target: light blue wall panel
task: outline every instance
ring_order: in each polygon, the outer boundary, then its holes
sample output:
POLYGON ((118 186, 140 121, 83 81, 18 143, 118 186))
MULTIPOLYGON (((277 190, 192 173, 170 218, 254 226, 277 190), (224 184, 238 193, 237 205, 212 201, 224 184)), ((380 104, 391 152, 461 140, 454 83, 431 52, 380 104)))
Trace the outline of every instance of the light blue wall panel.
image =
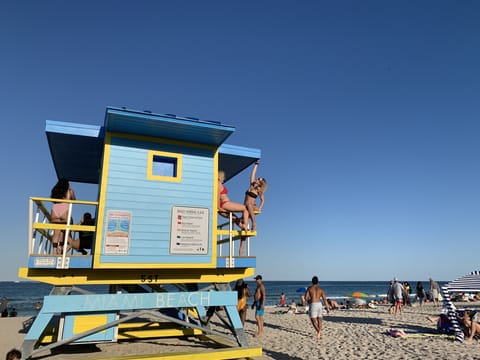
MULTIPOLYGON (((105 263, 156 264, 181 264, 185 263, 206 264, 212 262, 211 233, 212 224, 213 182, 214 166, 213 162, 214 150, 151 142, 144 142, 132 139, 112 137, 111 143, 105 206, 106 212, 113 210, 130 211, 132 215, 131 226, 129 255, 103 255, 103 244, 100 262, 105 263), (170 230, 172 206, 181 206, 209 208, 209 242, 207 255, 173 255, 169 254, 170 244, 170 230), (182 182, 169 182, 147 179, 148 150, 163 151, 182 154, 182 182)), ((105 227, 102 239, 105 238, 105 227)))

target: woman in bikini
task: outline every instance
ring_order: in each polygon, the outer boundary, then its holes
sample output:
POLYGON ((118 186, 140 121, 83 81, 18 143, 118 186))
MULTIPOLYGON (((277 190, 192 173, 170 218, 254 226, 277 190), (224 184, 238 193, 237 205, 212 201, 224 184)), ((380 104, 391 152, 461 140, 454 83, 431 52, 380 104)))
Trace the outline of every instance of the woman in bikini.
MULTIPOLYGON (((225 217, 229 217, 229 212, 242 212, 243 220, 248 219, 248 212, 245 205, 243 204, 230 201, 227 188, 223 184, 225 180, 225 172, 220 170, 218 173, 218 193, 219 191, 218 200, 219 198, 218 210, 219 214, 225 217)), ((234 220, 237 225, 243 230, 247 230, 247 226, 245 220, 244 222, 236 216, 234 216, 234 220)))
MULTIPOLYGON (((75 194, 69 183, 67 179, 60 179, 57 183, 52 189, 51 194, 51 198, 55 199, 70 200, 76 200, 75 194)), ((68 218, 69 202, 56 202, 53 206, 51 212, 51 222, 58 224, 67 224, 68 218)), ((55 229, 52 238, 52 242, 53 250, 55 254, 61 254, 63 245, 65 240, 65 231, 55 229)), ((70 235, 68 243, 72 242, 70 235)))
POLYGON ((256 230, 255 212, 261 212, 264 205, 264 193, 267 189, 267 183, 265 178, 255 178, 257 169, 260 162, 257 160, 252 170, 250 181, 250 186, 245 195, 244 203, 246 207, 248 212, 248 216, 244 222, 248 227, 248 217, 251 219, 252 226, 252 230, 256 230), (260 203, 258 207, 256 207, 256 200, 258 197, 260 199, 260 203))

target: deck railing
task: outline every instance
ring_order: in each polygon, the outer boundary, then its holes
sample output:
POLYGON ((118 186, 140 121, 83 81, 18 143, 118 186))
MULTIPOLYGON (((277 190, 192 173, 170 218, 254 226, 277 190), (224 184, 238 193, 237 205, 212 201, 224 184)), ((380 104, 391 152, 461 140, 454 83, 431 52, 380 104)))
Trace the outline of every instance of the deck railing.
POLYGON ((242 237, 246 239, 245 250, 245 254, 241 256, 250 256, 250 237, 256 235, 255 231, 248 230, 246 231, 234 228, 235 224, 233 218, 233 213, 229 212, 229 221, 222 223, 218 224, 217 236, 218 256, 228 256, 227 263, 227 267, 235 267, 234 261, 235 251, 235 241, 240 241, 242 237), (227 243, 227 254, 223 255, 223 249, 227 243))
POLYGON ((78 225, 72 222, 72 215, 77 208, 95 208, 91 212, 95 214, 99 202, 73 200, 69 200, 35 197, 29 198, 29 227, 28 232, 29 236, 28 249, 29 255, 53 255, 62 257, 60 268, 66 267, 66 257, 68 252, 68 248, 67 244, 69 237, 74 238, 74 233, 80 231, 91 232, 95 232, 97 226, 85 225, 78 225), (51 223, 51 212, 47 209, 52 207, 54 203, 60 203, 60 202, 69 204, 67 224, 51 223), (63 250, 63 254, 54 254, 53 249, 52 238, 54 230, 61 230, 65 232, 63 250))

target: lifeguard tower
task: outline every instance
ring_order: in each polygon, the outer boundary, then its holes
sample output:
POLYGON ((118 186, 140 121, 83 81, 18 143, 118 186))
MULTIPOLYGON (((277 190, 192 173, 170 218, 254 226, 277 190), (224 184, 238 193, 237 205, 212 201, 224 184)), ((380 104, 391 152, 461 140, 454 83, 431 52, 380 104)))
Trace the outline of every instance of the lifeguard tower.
POLYGON ((203 351, 188 350, 179 354, 153 354, 142 358, 159 359, 217 359, 248 358, 262 355, 262 349, 249 347, 237 310, 237 293, 231 290, 230 283, 239 279, 253 276, 256 263, 255 257, 251 256, 248 242, 246 256, 235 256, 235 241, 256 236, 256 231, 241 231, 234 228, 232 220, 218 220, 218 169, 224 169, 228 179, 239 174, 260 158, 260 150, 224 144, 236 128, 218 122, 119 108, 107 107, 103 126, 98 126, 52 121, 46 121, 46 135, 57 176, 75 183, 98 184, 98 196, 94 201, 53 199, 46 197, 31 197, 29 203, 29 222, 28 267, 19 269, 19 277, 53 285, 51 293, 45 297, 42 308, 30 324, 22 348, 24 358, 30 358, 60 345, 93 342, 131 341, 136 339, 173 337, 197 337, 217 344, 214 348, 203 351), (62 255, 53 253, 51 238, 53 230, 62 230, 67 238, 81 231, 93 233, 93 247, 86 255, 64 248, 62 255), (66 224, 51 224, 50 210, 54 202, 66 201, 69 205, 69 219, 66 224), (95 225, 79 225, 70 218, 86 210, 95 215, 95 225), (105 286, 106 292, 92 292, 91 285, 105 286), (218 318, 224 329, 217 329, 212 320, 218 318))

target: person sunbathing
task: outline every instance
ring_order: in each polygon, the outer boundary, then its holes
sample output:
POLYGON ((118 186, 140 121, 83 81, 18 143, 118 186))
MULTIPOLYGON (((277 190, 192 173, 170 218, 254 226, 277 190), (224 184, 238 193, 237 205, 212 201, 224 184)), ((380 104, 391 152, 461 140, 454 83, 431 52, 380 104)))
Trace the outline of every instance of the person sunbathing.
POLYGON ((332 310, 341 309, 345 309, 346 307, 345 305, 341 304, 339 304, 336 300, 332 299, 327 299, 327 301, 329 305, 332 310))
POLYGON ((465 334, 468 337, 464 340, 467 342, 471 342, 473 339, 475 335, 480 334, 480 324, 472 319, 472 315, 470 310, 465 310, 464 313, 463 318, 463 322, 465 334))

